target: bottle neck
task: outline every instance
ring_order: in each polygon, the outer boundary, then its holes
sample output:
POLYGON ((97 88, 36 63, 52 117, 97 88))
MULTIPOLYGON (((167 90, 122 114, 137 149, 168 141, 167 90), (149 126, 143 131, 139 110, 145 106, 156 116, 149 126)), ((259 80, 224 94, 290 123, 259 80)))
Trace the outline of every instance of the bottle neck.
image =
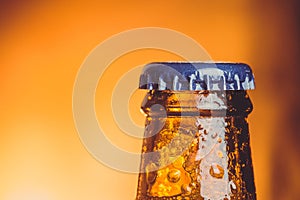
POLYGON ((246 91, 208 91, 204 90, 200 91, 173 91, 165 90, 161 91, 155 90, 150 90, 145 97, 141 107, 144 113, 148 116, 154 117, 171 116, 242 116, 247 117, 248 114, 250 114, 253 108, 251 101, 246 91))

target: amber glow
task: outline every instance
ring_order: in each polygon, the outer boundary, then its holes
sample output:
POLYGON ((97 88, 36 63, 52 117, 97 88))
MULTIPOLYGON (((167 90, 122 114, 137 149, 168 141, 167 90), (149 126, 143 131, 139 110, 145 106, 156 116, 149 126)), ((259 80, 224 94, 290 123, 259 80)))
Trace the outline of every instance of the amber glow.
MULTIPOLYGON (((126 174, 108 168, 94 160, 79 141, 72 117, 72 90, 77 71, 84 59, 95 46, 112 35, 133 28, 149 26, 157 26, 177 30, 193 38, 205 47, 214 60, 225 60, 245 62, 251 65, 256 75, 257 90, 249 92, 254 105, 254 110, 249 119, 254 170, 258 199, 265 200, 282 200, 295 198, 300 179, 298 171, 299 157, 296 152, 299 148, 296 143, 299 139, 297 126, 298 110, 297 62, 299 40, 296 17, 296 1, 287 1, 281 4, 276 1, 243 1, 235 0, 226 2, 193 0, 188 2, 178 1, 112 1, 108 3, 80 1, 73 2, 47 1, 12 1, 0 4, 0 59, 1 122, 0 163, 0 200, 29 200, 40 199, 59 200, 134 199, 137 185, 137 174, 126 174), (278 91, 284 91, 285 99, 279 98, 278 91), (277 76, 283 77, 279 82, 277 76)), ((109 106, 112 90, 118 78, 132 67, 156 60, 179 60, 178 56, 165 52, 147 50, 126 55, 114 63, 100 82, 96 95, 98 119, 106 123, 104 129, 111 133, 108 137, 117 145, 129 151, 140 152, 141 141, 125 135, 115 126, 109 106)), ((129 107, 133 120, 138 124, 143 125, 143 116, 138 109, 144 93, 133 94, 129 107)))
POLYGON ((140 173, 137 196, 137 200, 144 200, 159 197, 167 199, 225 199, 236 199, 240 198, 249 200, 256 199, 254 184, 253 173, 248 137, 249 133, 247 120, 242 118, 240 114, 234 114, 234 110, 238 110, 245 115, 251 106, 248 96, 244 92, 226 92, 226 99, 224 102, 221 97, 225 93, 205 92, 178 92, 174 93, 163 91, 161 92, 150 92, 145 99, 142 106, 144 111, 148 114, 146 123, 145 134, 146 138, 143 141, 143 154, 141 162, 141 170, 145 169, 145 173, 140 173), (204 113, 204 110, 213 107, 213 111, 218 111, 222 114, 218 114, 204 117, 204 114, 200 117, 198 108, 202 108, 200 112, 204 113), (164 113, 151 108, 158 103, 165 106, 168 114, 167 118, 159 114, 164 113), (244 108, 239 107, 233 103, 237 101, 244 102, 244 108), (235 109, 222 110, 225 102, 228 106, 235 109), (151 138, 149 134, 158 131, 156 135, 151 138), (177 112, 169 109, 174 107, 178 108, 177 112), (214 99, 207 103, 206 99, 214 99), (162 128, 158 128, 160 124, 164 124, 162 128), (150 152, 155 154, 147 157, 150 152), (184 117, 177 114, 182 113, 184 117), (227 113, 225 118, 224 116, 225 111, 227 113), (219 102, 214 104, 210 102, 219 102))

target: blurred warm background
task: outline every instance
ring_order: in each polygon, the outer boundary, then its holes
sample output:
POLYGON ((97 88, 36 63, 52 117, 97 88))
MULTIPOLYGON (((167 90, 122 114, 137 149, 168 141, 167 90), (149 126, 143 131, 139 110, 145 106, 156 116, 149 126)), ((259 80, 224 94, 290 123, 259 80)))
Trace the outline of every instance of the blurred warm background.
MULTIPOLYGON (((78 137, 72 117, 72 91, 77 72, 84 59, 94 47, 112 35, 129 29, 150 26, 164 27, 179 31, 193 38, 207 50, 214 60, 246 62, 252 66, 256 76, 257 89, 250 92, 255 109, 250 116, 251 144, 255 169, 255 179, 259 200, 289 200, 298 199, 300 195, 299 150, 299 88, 298 67, 300 24, 297 0, 254 0, 204 1, 200 0, 180 1, 113 1, 105 2, 71 1, 1 0, 0 5, 0 106, 1 110, 0 121, 0 200, 65 200, 134 199, 138 175, 119 172, 108 168, 99 163, 85 150, 78 137)), ((163 52, 147 50, 122 56, 118 62, 128 68, 112 67, 107 73, 115 74, 115 80, 132 67, 158 59, 174 59, 174 55, 163 52)), ((122 140, 111 136, 113 142, 128 150, 139 151, 140 142, 119 133, 122 140)), ((102 86, 109 90, 114 87, 115 82, 104 78, 102 86)), ((130 100, 131 112, 138 107, 137 101, 130 100)), ((108 121, 112 119, 111 114, 98 111, 99 117, 107 115, 108 121)), ((138 91, 133 96, 140 102, 138 91)), ((96 98, 100 100, 102 96, 97 92, 96 98)))

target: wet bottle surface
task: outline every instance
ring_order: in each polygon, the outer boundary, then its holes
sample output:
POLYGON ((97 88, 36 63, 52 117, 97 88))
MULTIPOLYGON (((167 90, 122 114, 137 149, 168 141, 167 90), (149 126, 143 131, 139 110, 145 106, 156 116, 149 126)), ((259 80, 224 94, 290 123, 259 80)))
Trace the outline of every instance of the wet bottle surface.
MULTIPOLYGON (((190 80, 188 80, 188 90, 183 86, 179 89, 174 87, 174 82, 172 82, 173 90, 167 90, 163 87, 159 87, 162 83, 158 81, 157 88, 149 91, 142 104, 142 110, 146 114, 145 133, 143 141, 140 172, 138 181, 137 200, 189 200, 249 199, 256 199, 251 153, 249 143, 249 133, 247 117, 252 110, 252 104, 246 90, 210 90, 208 85, 202 90, 191 90, 190 80)), ((162 84, 168 87, 168 82, 162 84)), ((202 69, 196 69, 193 73, 202 69)), ((220 80, 222 76, 215 78, 220 80)))

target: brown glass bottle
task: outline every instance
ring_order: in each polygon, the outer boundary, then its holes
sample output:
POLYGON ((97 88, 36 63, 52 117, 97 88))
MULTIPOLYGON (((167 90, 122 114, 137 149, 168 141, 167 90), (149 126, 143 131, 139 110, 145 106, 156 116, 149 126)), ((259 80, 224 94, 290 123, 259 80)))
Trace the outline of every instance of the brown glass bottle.
POLYGON ((249 200, 256 199, 251 153, 249 145, 249 133, 247 119, 248 115, 252 110, 252 104, 245 90, 224 90, 220 91, 212 90, 154 90, 149 91, 142 104, 142 109, 146 116, 145 135, 143 142, 140 172, 138 181, 137 200, 217 200, 221 199, 227 200, 231 199, 236 200, 244 199, 249 200))

